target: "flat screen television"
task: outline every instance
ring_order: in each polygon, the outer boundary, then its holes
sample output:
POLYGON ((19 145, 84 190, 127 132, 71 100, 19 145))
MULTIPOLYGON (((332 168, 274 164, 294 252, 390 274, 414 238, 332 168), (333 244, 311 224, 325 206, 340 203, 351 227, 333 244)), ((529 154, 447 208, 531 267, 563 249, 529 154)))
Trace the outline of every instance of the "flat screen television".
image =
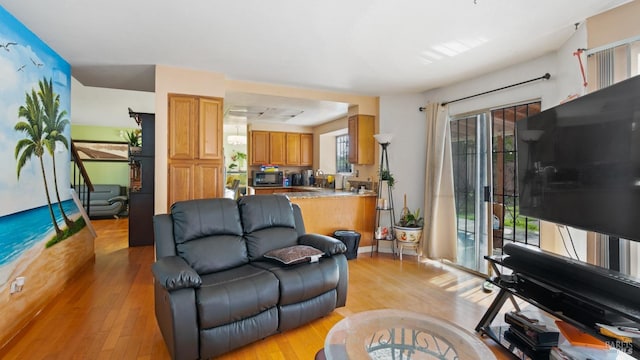
POLYGON ((517 123, 519 212, 523 215, 640 242, 640 77, 637 76, 541 112, 517 123))

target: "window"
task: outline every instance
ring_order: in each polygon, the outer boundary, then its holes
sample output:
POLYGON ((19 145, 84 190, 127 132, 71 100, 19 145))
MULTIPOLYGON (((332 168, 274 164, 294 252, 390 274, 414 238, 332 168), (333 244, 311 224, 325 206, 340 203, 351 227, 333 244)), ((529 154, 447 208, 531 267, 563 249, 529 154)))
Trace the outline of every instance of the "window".
POLYGON ((634 38, 614 44, 591 50, 587 52, 588 57, 589 79, 592 86, 592 90, 606 87, 623 80, 638 74, 640 69, 640 38, 634 38))
POLYGON ((351 165, 348 160, 349 156, 349 138, 348 134, 336 136, 336 173, 351 173, 351 165))
MULTIPOLYGON (((640 73, 640 37, 635 37, 601 47, 587 52, 590 81, 594 82, 594 89, 600 89, 640 73)), ((635 241, 613 237, 601 234, 595 234, 599 245, 595 251, 595 264, 613 269, 632 276, 640 277, 640 243, 635 241)))

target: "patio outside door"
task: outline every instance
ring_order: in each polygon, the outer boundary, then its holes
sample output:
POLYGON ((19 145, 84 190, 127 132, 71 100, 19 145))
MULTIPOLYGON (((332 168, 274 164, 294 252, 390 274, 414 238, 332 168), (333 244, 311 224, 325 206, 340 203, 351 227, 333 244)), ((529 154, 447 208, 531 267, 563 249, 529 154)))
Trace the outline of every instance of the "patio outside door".
POLYGON ((511 240, 539 246, 539 221, 521 216, 518 209, 519 205, 517 173, 517 160, 516 122, 540 111, 540 101, 510 106, 484 112, 471 116, 456 118, 450 123, 457 223, 457 264, 474 271, 488 274, 488 266, 483 256, 491 254, 501 254, 503 244, 511 240), (492 245, 490 250, 489 237, 492 245))
POLYGON ((487 273, 487 264, 483 257, 487 254, 488 224, 489 215, 485 197, 485 189, 489 189, 490 174, 491 174, 489 157, 489 126, 486 113, 452 120, 450 124, 455 198, 457 218, 457 265, 482 273, 487 273))

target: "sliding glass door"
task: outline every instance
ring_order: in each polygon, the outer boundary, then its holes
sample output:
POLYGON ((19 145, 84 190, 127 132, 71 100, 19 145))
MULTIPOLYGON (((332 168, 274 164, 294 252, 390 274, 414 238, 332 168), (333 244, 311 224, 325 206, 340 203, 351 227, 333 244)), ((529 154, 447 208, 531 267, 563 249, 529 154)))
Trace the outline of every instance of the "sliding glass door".
POLYGON ((488 185, 490 170, 490 163, 488 159, 488 132, 487 115, 484 113, 452 120, 450 126, 452 146, 452 158, 454 181, 454 186, 457 220, 457 264, 475 271, 486 273, 486 262, 482 257, 487 254, 488 221, 489 217, 485 200, 485 189, 488 185))
POLYGON ((539 246, 539 221, 521 216, 518 210, 516 122, 540 111, 540 101, 531 103, 509 106, 453 119, 450 124, 455 197, 457 220, 457 264, 477 272, 488 273, 487 263, 484 259, 484 255, 501 254, 504 241, 517 241, 539 246))
POLYGON ((505 107, 491 111, 492 184, 492 201, 490 209, 493 213, 495 224, 492 228, 492 252, 496 254, 502 254, 502 246, 505 242, 514 241, 539 246, 539 220, 525 217, 519 214, 519 200, 517 170, 517 156, 516 125, 518 121, 540 112, 541 102, 535 102, 505 107))

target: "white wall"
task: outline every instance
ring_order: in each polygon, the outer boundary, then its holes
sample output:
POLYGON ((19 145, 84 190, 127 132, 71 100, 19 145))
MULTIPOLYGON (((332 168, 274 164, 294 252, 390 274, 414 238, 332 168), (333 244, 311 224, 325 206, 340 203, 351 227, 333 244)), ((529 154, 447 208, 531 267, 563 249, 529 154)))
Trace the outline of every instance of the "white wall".
POLYGON ((549 53, 541 57, 473 79, 444 88, 438 89, 425 93, 425 102, 437 102, 450 101, 517 83, 540 77, 547 73, 551 73, 551 78, 547 80, 541 80, 450 104, 449 111, 451 116, 532 100, 542 100, 543 108, 556 103, 556 91, 559 81, 557 67, 557 58, 555 53, 549 53))
MULTIPOLYGON (((573 95, 585 95, 586 89, 583 85, 583 81, 578 60, 578 58, 572 54, 579 49, 583 49, 587 47, 587 27, 584 22, 575 32, 573 36, 556 52, 557 70, 556 78, 561 79, 557 84, 556 94, 557 96, 555 103, 550 105, 553 106, 558 104, 562 101, 573 95)), ((586 72, 587 62, 586 54, 582 54, 582 61, 586 72)))
POLYGON ((92 87, 85 86, 72 77, 71 86, 71 122, 75 125, 89 125, 104 126, 128 128, 135 127, 135 121, 129 117, 128 112, 129 107, 138 112, 155 113, 155 94, 150 92, 123 90, 92 87))
POLYGON ((405 95, 385 96, 380 97, 380 133, 393 133, 394 137, 388 147, 389 166, 390 172, 394 175, 395 183, 393 193, 396 212, 396 219, 400 214, 403 204, 403 195, 407 193, 407 205, 413 212, 417 208, 422 208, 424 201, 425 160, 426 144, 425 140, 426 132, 426 119, 424 114, 417 109, 425 104, 424 94, 409 94, 405 95))
POLYGON ((396 181, 394 198, 397 216, 402 206, 402 197, 405 192, 408 198, 408 207, 412 210, 423 205, 425 176, 426 126, 425 115, 417 109, 431 102, 448 101, 479 93, 542 76, 548 72, 552 77, 548 80, 541 80, 505 90, 450 104, 449 111, 451 116, 527 101, 541 99, 543 109, 555 106, 570 94, 581 93, 582 82, 577 59, 572 54, 577 48, 586 48, 586 29, 582 25, 572 37, 557 51, 529 61, 453 85, 419 94, 410 94, 380 97, 380 132, 394 132, 394 139, 388 149, 390 166, 396 181))

